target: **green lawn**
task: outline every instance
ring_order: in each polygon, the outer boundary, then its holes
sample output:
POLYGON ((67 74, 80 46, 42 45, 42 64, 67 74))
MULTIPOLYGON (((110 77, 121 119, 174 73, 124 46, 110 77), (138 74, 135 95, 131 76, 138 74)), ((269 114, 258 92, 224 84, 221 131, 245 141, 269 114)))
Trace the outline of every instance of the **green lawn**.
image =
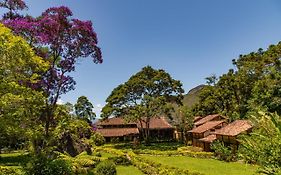
POLYGON ((135 167, 133 166, 117 166, 117 175, 133 175, 131 174, 136 175, 144 175, 142 172, 135 167))
POLYGON ((142 156, 146 158, 154 161, 160 163, 171 166, 180 168, 203 173, 207 175, 253 175, 257 169, 257 167, 255 166, 243 164, 242 163, 234 162, 228 163, 212 159, 206 159, 194 158, 183 156, 152 156, 144 155, 142 156))

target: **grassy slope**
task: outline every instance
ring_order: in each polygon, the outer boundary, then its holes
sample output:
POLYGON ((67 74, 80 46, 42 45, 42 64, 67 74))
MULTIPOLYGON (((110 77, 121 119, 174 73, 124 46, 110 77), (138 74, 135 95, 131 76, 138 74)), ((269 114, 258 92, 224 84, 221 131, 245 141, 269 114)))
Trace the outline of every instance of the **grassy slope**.
POLYGON ((136 175, 143 175, 143 173, 135 167, 133 166, 117 166, 117 175, 133 175, 131 174, 136 175))
POLYGON ((228 163, 216 160, 210 159, 204 159, 194 158, 183 156, 170 156, 172 157, 164 156, 144 156, 144 157, 154 161, 157 162, 171 166, 172 166, 184 169, 186 168, 190 170, 191 171, 195 171, 203 173, 207 175, 250 175, 254 174, 257 168, 256 166, 249 165, 238 163, 228 163))

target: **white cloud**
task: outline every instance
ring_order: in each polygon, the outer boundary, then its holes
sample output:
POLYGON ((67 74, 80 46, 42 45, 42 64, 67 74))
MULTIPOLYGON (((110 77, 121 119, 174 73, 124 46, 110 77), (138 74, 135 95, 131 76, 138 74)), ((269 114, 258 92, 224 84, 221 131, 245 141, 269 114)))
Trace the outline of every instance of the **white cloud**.
POLYGON ((65 103, 63 100, 59 99, 58 98, 57 104, 61 105, 65 103))
POLYGON ((100 113, 103 107, 104 106, 100 104, 96 104, 96 106, 94 103, 94 112, 99 113, 100 113))

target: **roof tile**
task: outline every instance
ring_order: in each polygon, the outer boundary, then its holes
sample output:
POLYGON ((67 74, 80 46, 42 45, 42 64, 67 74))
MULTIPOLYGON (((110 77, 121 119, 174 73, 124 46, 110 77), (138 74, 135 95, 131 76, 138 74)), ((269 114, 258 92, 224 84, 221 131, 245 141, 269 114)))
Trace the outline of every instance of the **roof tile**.
POLYGON ((252 128, 253 126, 253 124, 248 120, 237 120, 224 127, 215 132, 215 134, 219 135, 236 136, 243 132, 244 132, 252 128))
POLYGON ((196 133, 202 133, 214 128, 219 125, 223 123, 225 123, 225 121, 223 120, 219 120, 221 121, 209 121, 189 131, 189 132, 196 133))

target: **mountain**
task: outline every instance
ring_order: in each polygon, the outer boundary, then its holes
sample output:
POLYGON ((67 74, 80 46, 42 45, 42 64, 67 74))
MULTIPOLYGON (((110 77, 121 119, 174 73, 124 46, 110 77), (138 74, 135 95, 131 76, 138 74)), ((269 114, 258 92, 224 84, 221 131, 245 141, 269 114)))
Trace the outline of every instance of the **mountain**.
POLYGON ((191 89, 185 96, 184 94, 183 104, 189 107, 191 107, 199 101, 199 95, 201 91, 206 85, 198 85, 200 86, 196 86, 196 87, 191 89))

